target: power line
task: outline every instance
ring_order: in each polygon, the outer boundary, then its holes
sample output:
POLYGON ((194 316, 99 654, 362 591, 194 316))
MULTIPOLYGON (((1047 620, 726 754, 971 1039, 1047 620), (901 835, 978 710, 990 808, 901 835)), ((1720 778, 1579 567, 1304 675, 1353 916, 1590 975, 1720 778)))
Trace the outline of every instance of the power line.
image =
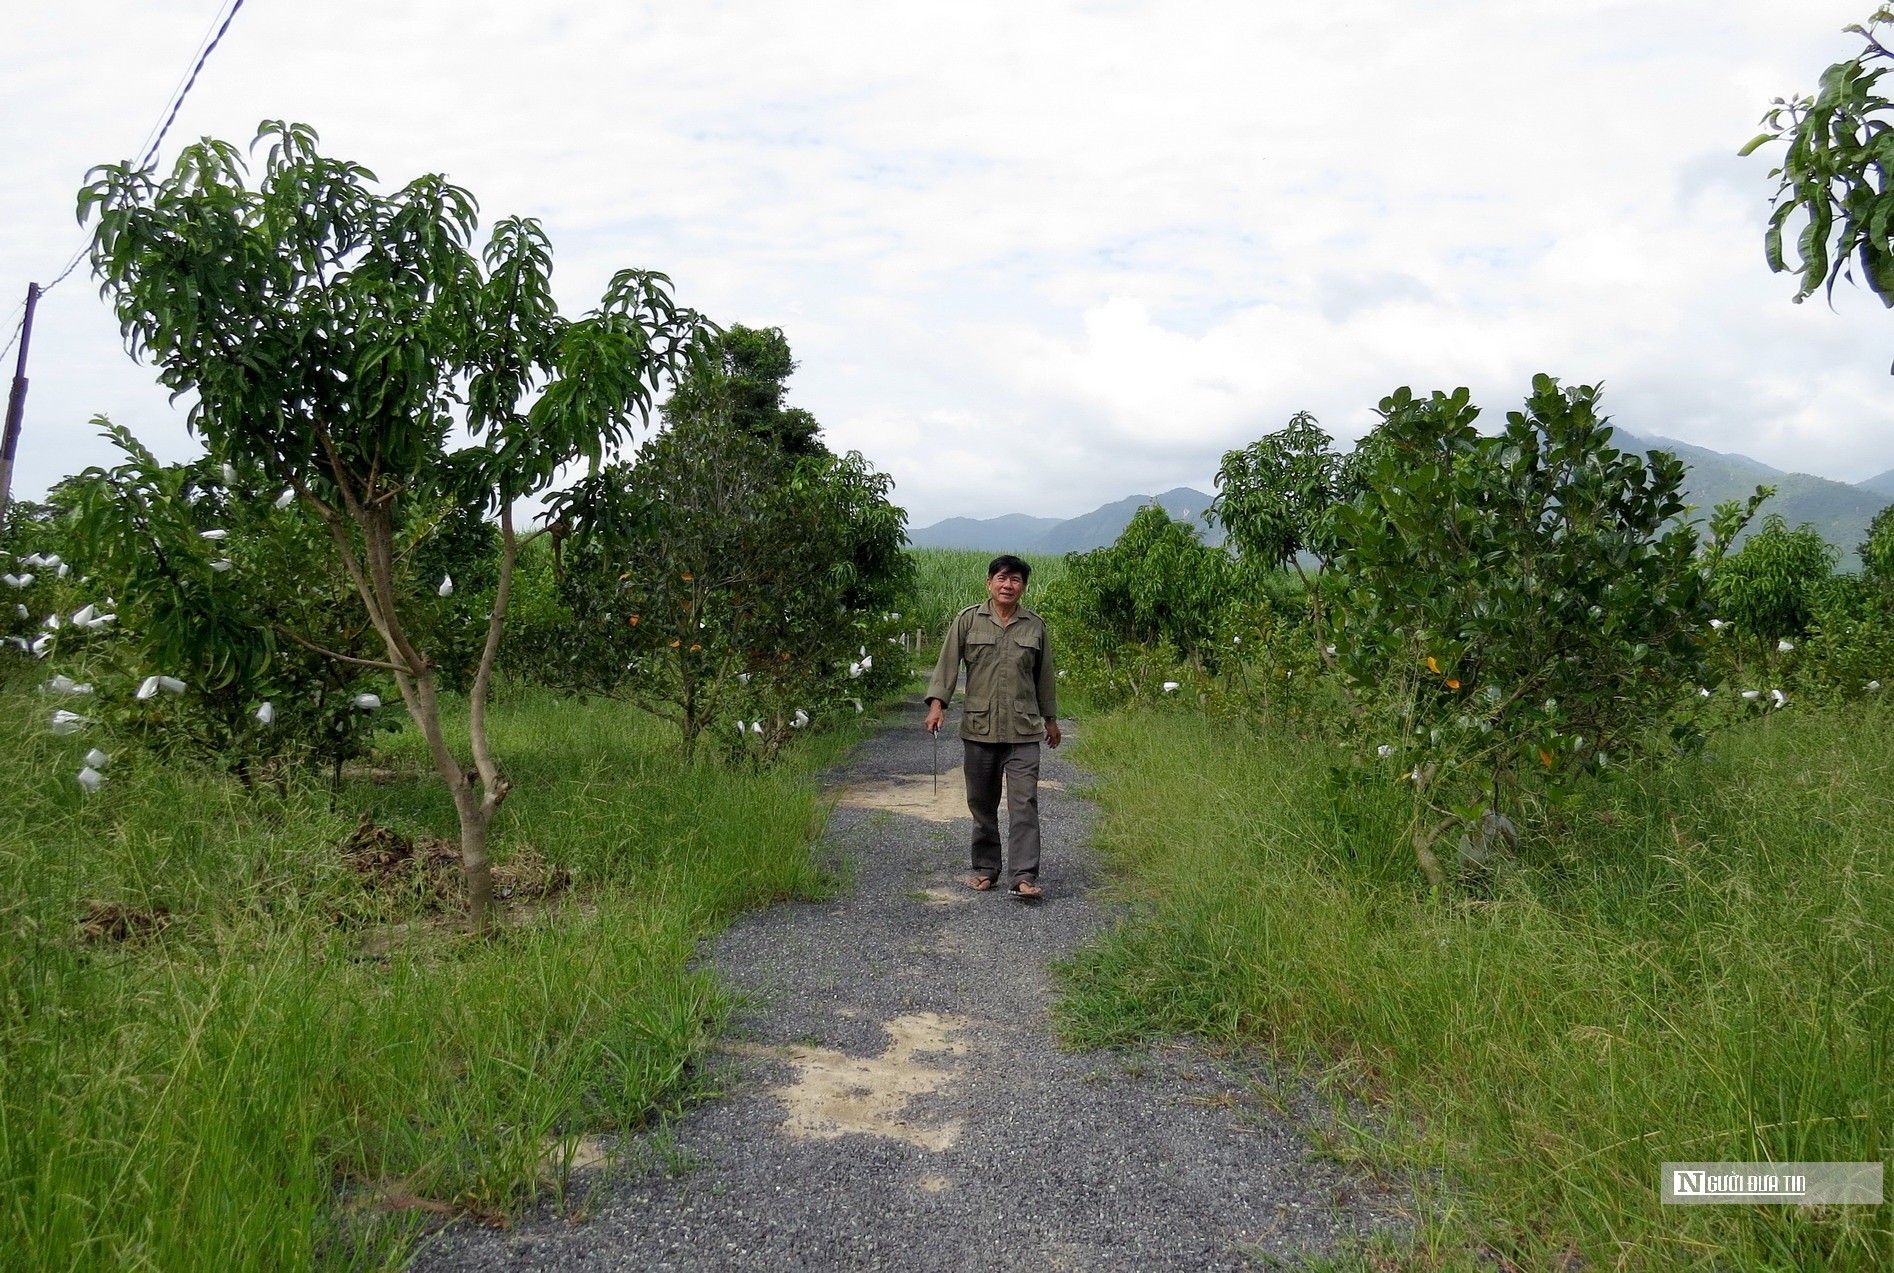
MULTIPOLYGON (((0 442, 0 518, 4 515, 9 500, 13 461, 22 417, 27 383, 25 334, 29 331, 37 301, 64 281, 87 255, 87 244, 82 244, 58 275, 44 289, 30 284, 18 323, 0 351, 0 360, 11 350, 16 340, 22 342, 18 366, 8 397, 4 429, 0 442)), ((161 121, 141 152, 138 169, 151 167, 180 111, 210 57, 226 33, 245 0, 220 0, 221 23, 213 17, 214 33, 201 46, 188 75, 167 99, 168 110, 160 110, 161 121)))
POLYGON ((193 75, 202 64, 201 60, 213 39, 221 35, 222 25, 227 25, 226 0, 219 0, 219 8, 212 16, 194 47, 194 52, 164 100, 164 104, 156 113, 147 132, 134 153, 143 155, 150 151, 168 117, 172 104, 180 99, 193 75))
MULTIPOLYGON (((175 122, 186 99, 195 85, 210 56, 220 43, 245 0, 220 0, 220 7, 199 43, 199 50, 188 72, 173 90, 147 137, 138 165, 140 169, 152 166, 170 129, 175 122)), ((40 289, 42 297, 69 277, 86 255, 86 245, 82 245, 51 283, 40 289)), ((0 352, 2 359, 19 335, 22 319, 0 352)))
POLYGON ((9 318, 13 323, 13 329, 4 346, 0 346, 0 361, 4 360, 23 330, 25 302, 23 301, 14 306, 9 318))
POLYGON ((184 86, 177 94, 169 112, 157 136, 150 144, 139 163, 140 169, 149 166, 154 160, 184 101, 194 86, 209 57, 228 30, 231 23, 245 0, 234 0, 214 35, 199 56, 184 86))

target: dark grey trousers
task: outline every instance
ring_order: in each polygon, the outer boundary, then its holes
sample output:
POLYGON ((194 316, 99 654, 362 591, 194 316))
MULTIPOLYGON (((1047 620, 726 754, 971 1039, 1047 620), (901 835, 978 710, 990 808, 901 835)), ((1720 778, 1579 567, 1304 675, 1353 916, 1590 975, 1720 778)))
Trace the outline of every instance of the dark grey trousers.
POLYGON ((1007 847, 1012 878, 1036 878, 1041 847, 1037 792, 1040 757, 1040 743, 991 743, 963 740, 965 751, 964 769, 969 810, 974 822, 971 856, 973 874, 997 880, 1002 868, 1002 845, 998 821, 998 807, 1004 782, 1009 821, 1007 847))

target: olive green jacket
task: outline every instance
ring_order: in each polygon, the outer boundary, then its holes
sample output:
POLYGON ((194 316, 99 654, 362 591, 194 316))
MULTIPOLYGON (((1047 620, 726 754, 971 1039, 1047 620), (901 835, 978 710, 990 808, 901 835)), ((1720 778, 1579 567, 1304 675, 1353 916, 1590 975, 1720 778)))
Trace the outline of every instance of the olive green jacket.
POLYGON ((968 672, 960 736, 967 740, 997 743, 1034 742, 1044 737, 1046 722, 1057 717, 1055 671, 1047 626, 1042 617, 1022 606, 1016 609, 1013 621, 1003 627, 993 615, 990 601, 963 609, 948 626, 926 697, 947 704, 952 699, 963 659, 968 672))

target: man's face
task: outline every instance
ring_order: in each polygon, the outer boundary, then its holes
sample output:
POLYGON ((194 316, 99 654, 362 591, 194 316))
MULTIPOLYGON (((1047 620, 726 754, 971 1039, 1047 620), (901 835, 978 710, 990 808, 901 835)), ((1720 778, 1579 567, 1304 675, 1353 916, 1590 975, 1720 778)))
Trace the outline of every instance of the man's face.
POLYGON ((1025 590, 1026 584, 1025 580, 1017 574, 1003 571, 989 577, 987 585, 991 600, 1006 607, 1015 605, 1025 590))

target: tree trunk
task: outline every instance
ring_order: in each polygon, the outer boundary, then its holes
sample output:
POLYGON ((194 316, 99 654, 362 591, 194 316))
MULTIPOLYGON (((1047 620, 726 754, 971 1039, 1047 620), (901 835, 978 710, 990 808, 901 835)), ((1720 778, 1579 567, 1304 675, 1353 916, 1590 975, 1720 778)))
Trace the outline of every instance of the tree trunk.
MULTIPOLYGON (((461 818, 460 850, 464 884, 467 894, 469 922, 475 933, 486 933, 500 914, 492 905, 493 889, 491 864, 488 854, 488 843, 492 812, 483 801, 469 800, 474 807, 461 818)), ((473 794, 470 785, 467 794, 473 794)))
POLYGON ((1448 875, 1433 847, 1445 833, 1458 824, 1458 819, 1450 817, 1429 825, 1424 811, 1420 810, 1413 824, 1412 841, 1418 867, 1431 885, 1440 890, 1448 885, 1448 875))
POLYGON ((298 486, 299 493, 316 508, 330 529, 342 561, 388 654, 384 667, 392 673, 409 713, 424 735, 434 767, 453 797, 461 834, 461 859, 471 927, 483 934, 494 921, 488 839, 493 814, 510 790, 491 754, 486 729, 487 700, 519 548, 509 504, 502 503, 500 517, 503 541, 501 568, 485 646, 469 698, 469 736, 476 772, 470 775, 449 747, 442 728, 431 659, 411 641, 399 612, 391 505, 393 490, 377 490, 372 473, 357 489, 324 430, 317 433, 345 507, 339 511, 298 486), (363 537, 359 556, 347 532, 351 521, 363 537))
POLYGON ((469 924, 475 933, 485 933, 500 918, 491 906, 493 891, 488 846, 490 826, 494 810, 505 793, 503 787, 496 798, 491 787, 483 792, 475 787, 476 776, 465 771, 447 745, 439 718, 439 706, 431 669, 418 676, 397 675, 408 708, 427 739, 436 770, 452 793, 460 829, 461 866, 468 903, 469 924))
POLYGON ((1432 845, 1439 833, 1439 828, 1420 828, 1414 833, 1413 842, 1418 867, 1431 885, 1437 888, 1444 888, 1447 883, 1447 875, 1439 859, 1432 849, 1432 845))
POLYGON ((485 933, 493 922, 491 868, 487 851, 491 815, 507 792, 486 747, 485 714, 488 685, 516 547, 509 517, 502 517, 505 540, 500 581, 486 646, 470 697, 470 736, 478 773, 470 776, 448 744, 440 720, 439 704, 431 660, 410 641, 398 612, 391 520, 384 505, 365 509, 359 522, 364 534, 370 613, 390 651, 390 661, 405 669, 393 673, 407 708, 423 734, 436 770, 453 797, 461 834, 461 855, 470 926, 477 933, 485 933))

